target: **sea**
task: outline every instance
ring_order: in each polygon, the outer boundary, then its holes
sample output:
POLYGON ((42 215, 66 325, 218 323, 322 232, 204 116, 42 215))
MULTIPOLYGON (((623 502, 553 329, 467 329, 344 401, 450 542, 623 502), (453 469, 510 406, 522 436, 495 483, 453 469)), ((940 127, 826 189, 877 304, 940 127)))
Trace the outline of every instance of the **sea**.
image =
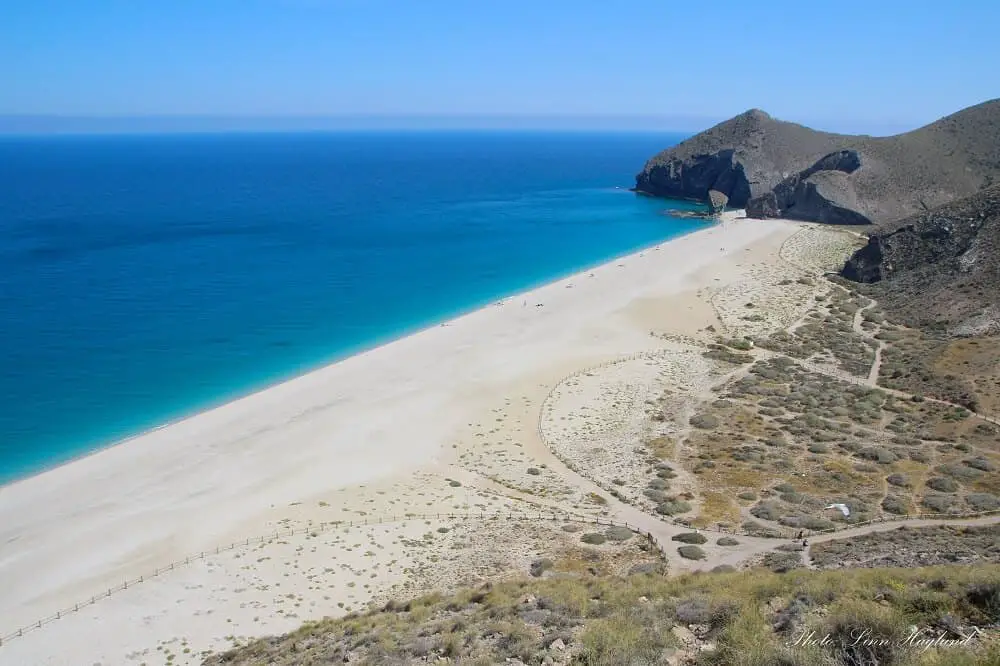
POLYGON ((698 205, 639 196, 627 190, 647 158, 685 137, 670 133, 384 132, 345 133, 50 136, 0 137, 0 484, 23 478, 105 446, 538 285, 699 228, 706 222, 671 215, 698 205))

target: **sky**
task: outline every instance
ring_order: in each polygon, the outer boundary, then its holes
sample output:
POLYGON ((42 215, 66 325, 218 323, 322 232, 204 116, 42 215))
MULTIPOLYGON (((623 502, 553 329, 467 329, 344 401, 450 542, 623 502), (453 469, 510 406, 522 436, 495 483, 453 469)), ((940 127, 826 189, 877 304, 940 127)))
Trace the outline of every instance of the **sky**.
POLYGON ((342 124, 357 126, 496 124, 696 130, 756 106, 780 118, 828 130, 881 134, 913 128, 970 105, 1000 96, 1000 42, 994 33, 1000 25, 1000 4, 994 0, 913 0, 677 1, 626 3, 589 0, 0 0, 0 127, 46 130, 77 126, 107 130, 169 126, 306 128, 342 124))

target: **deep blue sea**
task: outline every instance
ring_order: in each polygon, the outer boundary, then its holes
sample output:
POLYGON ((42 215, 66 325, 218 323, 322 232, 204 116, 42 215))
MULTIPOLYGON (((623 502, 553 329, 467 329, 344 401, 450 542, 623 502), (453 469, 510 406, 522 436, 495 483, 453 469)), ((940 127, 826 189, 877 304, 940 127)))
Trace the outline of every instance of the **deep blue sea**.
POLYGON ((111 136, 0 138, 0 482, 31 474, 86 452, 538 284, 699 227, 701 222, 664 216, 665 208, 692 209, 695 205, 644 198, 627 191, 647 157, 683 137, 663 134, 416 133, 111 136))

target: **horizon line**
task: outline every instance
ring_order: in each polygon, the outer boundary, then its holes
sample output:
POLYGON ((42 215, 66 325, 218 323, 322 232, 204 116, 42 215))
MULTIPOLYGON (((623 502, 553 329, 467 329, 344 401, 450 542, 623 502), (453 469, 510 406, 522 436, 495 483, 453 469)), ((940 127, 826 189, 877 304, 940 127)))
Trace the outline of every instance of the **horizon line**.
POLYGON ((685 115, 635 115, 613 114, 576 115, 564 114, 372 114, 254 115, 170 114, 127 115, 34 114, 0 114, 0 134, 71 134, 156 132, 161 133, 332 131, 361 130, 538 130, 586 131, 590 130, 684 132, 700 130, 719 121, 710 118, 685 115))
MULTIPOLYGON (((331 132, 358 131, 481 131, 620 132, 696 134, 724 121, 727 117, 691 114, 475 114, 468 113, 436 114, 367 114, 363 113, 282 115, 248 114, 56 114, 0 113, 0 136, 163 134, 331 132)), ((818 118, 793 121, 819 131, 876 136, 888 136, 911 130, 921 125, 896 121, 851 119, 823 120, 818 118)))

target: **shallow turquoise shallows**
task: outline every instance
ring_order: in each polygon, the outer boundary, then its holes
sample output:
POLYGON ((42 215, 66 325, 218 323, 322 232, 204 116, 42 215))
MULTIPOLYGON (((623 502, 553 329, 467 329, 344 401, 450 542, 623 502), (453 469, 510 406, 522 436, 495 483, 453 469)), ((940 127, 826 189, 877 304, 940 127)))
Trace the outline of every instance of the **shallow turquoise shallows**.
POLYGON ((18 138, 0 138, 0 482, 28 475, 99 447, 527 288, 698 227, 701 222, 664 215, 664 209, 695 206, 640 197, 626 190, 648 156, 682 138, 676 135, 496 133, 356 133, 18 138))

